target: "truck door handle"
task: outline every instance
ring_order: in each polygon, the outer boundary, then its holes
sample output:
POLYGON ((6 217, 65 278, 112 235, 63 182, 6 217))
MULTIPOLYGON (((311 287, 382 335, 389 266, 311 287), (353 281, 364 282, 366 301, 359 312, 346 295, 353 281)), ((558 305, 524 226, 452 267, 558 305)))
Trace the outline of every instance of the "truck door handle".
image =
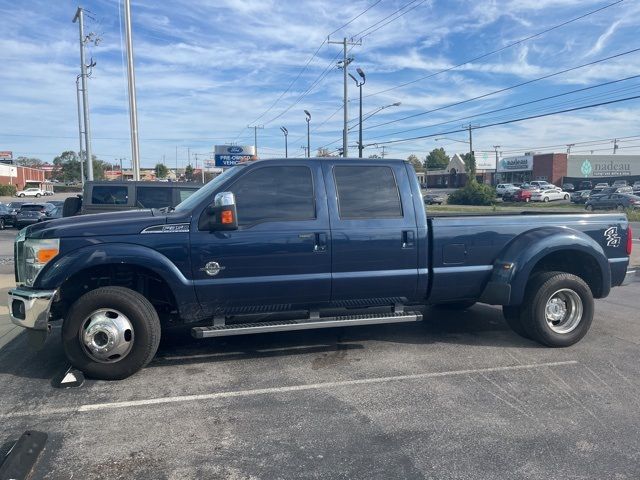
POLYGON ((415 236, 414 231, 410 230, 404 230, 406 231, 402 231, 402 248, 413 248, 415 244, 415 236))
POLYGON ((325 233, 315 233, 314 253, 315 252, 325 252, 327 249, 327 234, 325 233))

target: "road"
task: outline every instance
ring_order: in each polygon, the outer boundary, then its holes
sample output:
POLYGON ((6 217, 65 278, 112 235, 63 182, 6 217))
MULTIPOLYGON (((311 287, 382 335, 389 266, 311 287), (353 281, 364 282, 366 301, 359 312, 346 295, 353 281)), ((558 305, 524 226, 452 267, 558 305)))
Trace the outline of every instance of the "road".
POLYGON ((31 353, 22 333, 0 350, 0 439, 11 441, 28 428, 48 432, 49 440, 33 477, 50 479, 207 478, 251 479, 302 478, 388 479, 392 478, 525 479, 634 479, 640 477, 640 363, 640 323, 637 315, 640 284, 616 289, 608 299, 597 302, 596 320, 587 338, 567 349, 548 349, 514 335, 506 326, 498 308, 479 305, 458 314, 428 310, 425 323, 248 336, 212 341, 165 341, 151 366, 121 382, 87 381, 82 387, 65 390, 52 388, 52 379, 66 369, 56 327, 42 351, 31 353))

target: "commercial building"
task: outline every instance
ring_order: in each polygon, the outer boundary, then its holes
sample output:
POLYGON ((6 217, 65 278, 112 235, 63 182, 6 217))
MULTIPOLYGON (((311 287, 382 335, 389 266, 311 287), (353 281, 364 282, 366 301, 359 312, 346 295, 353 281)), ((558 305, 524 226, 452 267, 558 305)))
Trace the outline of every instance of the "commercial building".
POLYGON ((43 170, 27 167, 4 164, 0 164, 0 184, 5 185, 15 185, 18 190, 22 190, 27 182, 45 182, 45 173, 43 170))

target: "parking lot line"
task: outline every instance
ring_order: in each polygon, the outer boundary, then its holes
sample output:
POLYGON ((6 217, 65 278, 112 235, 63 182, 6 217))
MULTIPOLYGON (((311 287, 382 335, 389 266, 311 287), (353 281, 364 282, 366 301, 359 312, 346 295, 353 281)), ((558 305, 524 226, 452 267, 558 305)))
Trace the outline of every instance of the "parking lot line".
POLYGON ((30 411, 19 411, 0 415, 0 419, 27 416, 36 416, 99 411, 113 409, 139 407, 152 405, 221 399, 279 393, 284 393, 374 384, 397 381, 423 379, 499 372, 524 370, 573 365, 579 364, 577 360, 564 361, 530 364, 434 372, 350 380, 266 388, 181 396, 156 398, 128 401, 81 405, 77 407, 47 409, 43 408, 30 411))

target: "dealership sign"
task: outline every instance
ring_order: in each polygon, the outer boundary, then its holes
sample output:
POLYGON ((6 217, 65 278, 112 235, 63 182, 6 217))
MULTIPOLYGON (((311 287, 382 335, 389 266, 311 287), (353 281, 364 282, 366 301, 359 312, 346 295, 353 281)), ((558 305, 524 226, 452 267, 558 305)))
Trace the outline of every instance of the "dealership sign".
POLYGON ((256 159, 254 146, 224 145, 215 146, 214 155, 214 161, 212 166, 209 162, 205 161, 205 168, 222 167, 230 167, 242 163, 256 159))
POLYGON ((11 151, 0 151, 0 159, 12 159, 13 157, 13 152, 11 151))
POLYGON ((577 177, 614 177, 621 176, 640 175, 640 156, 630 155, 588 155, 586 156, 570 155, 568 159, 568 176, 577 177))
POLYGON ((476 166, 476 170, 496 170, 496 159, 493 152, 475 152, 476 166))
POLYGON ((523 155, 525 156, 505 157, 501 158, 498 164, 497 168, 497 172, 527 171, 533 170, 533 155, 523 155))

